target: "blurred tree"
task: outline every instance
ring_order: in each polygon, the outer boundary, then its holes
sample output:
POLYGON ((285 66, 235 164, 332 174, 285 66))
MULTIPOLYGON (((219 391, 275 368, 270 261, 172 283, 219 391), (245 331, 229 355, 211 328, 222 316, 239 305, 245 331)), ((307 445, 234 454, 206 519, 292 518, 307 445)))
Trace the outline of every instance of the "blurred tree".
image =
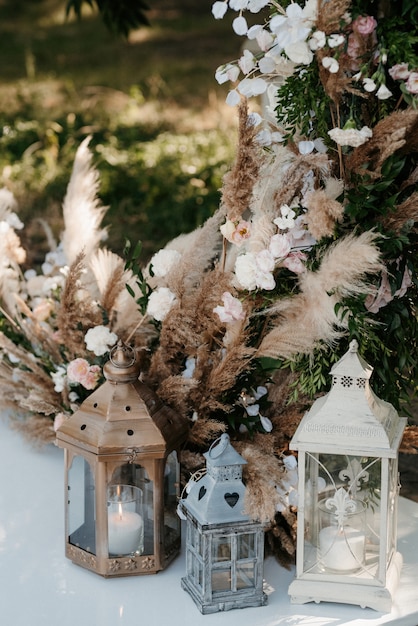
POLYGON ((88 5, 93 8, 96 6, 102 16, 104 22, 109 29, 127 37, 130 31, 141 26, 150 25, 145 12, 150 9, 144 0, 67 0, 66 11, 68 16, 73 10, 80 20, 83 5, 88 5))

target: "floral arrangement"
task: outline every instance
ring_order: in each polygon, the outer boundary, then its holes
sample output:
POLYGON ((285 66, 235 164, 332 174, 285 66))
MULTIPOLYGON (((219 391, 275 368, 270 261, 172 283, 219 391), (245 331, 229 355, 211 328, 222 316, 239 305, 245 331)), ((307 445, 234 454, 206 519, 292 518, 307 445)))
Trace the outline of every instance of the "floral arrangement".
MULTIPOLYGON (((41 274, 19 271, 25 257, 16 233, 20 225, 9 193, 0 193, 1 257, 1 292, 0 379, 3 401, 12 407, 16 423, 34 438, 52 440, 54 426, 71 413, 101 379, 101 364, 117 338, 134 345, 141 356, 142 378, 167 403, 190 420, 190 437, 182 453, 183 467, 191 473, 203 465, 202 451, 225 430, 247 462, 248 509, 259 518, 269 520, 268 544, 283 563, 293 559, 295 547, 297 461, 288 453, 289 442, 303 414, 315 397, 327 390, 329 370, 356 338, 364 358, 376 368, 372 385, 377 394, 399 408, 413 390, 417 375, 417 340, 418 100, 417 11, 414 2, 389 3, 309 0, 305 4, 272 0, 221 0, 212 5, 215 18, 222 18, 228 10, 236 12, 232 28, 248 40, 238 61, 227 63, 216 71, 218 82, 232 82, 227 101, 238 108, 239 125, 236 160, 224 180, 219 210, 197 230, 173 240, 143 267, 139 247, 127 248, 125 260, 100 246, 104 233, 99 226, 105 210, 97 199, 98 173, 93 169, 87 139, 79 148, 64 204, 64 233, 58 246, 53 241, 41 274), (249 112, 249 98, 262 95, 262 114, 249 112), (246 12, 260 16, 259 23, 248 26, 246 12)), ((411 426, 404 437, 403 450, 416 451, 418 432, 411 426)))

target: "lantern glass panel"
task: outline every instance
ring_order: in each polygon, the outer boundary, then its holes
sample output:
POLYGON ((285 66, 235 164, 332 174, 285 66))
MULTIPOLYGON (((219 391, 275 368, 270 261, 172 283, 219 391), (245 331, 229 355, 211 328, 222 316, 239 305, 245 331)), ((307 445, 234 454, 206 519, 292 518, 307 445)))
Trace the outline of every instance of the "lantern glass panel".
POLYGON ((80 456, 75 456, 69 469, 68 474, 68 504, 67 509, 68 521, 68 539, 69 543, 82 549, 92 554, 96 554, 96 546, 95 521, 96 517, 95 506, 95 486, 94 475, 87 460, 80 456))
MULTIPOLYGON (((115 468, 110 481, 109 489, 117 489, 126 486, 135 487, 139 492, 135 499, 135 503, 130 504, 126 504, 126 512, 134 513, 140 516, 142 521, 140 533, 141 539, 133 552, 137 554, 150 555, 154 553, 154 530, 153 521, 154 517, 153 506, 153 483, 150 479, 146 470, 143 466, 133 463, 125 463, 115 468)), ((108 513, 109 517, 114 513, 112 505, 108 501, 108 513)), ((136 527, 139 533, 139 519, 137 524, 133 518, 132 525, 136 527)), ((130 496, 124 496, 124 499, 131 500, 130 496)), ((109 545, 109 551, 112 555, 111 545, 109 545)))
POLYGON ((176 452, 174 451, 167 456, 164 474, 164 532, 166 551, 170 552, 172 548, 179 540, 181 533, 181 521, 177 513, 177 506, 180 493, 180 469, 176 452))
POLYGON ((388 525, 388 542, 387 540, 388 552, 387 559, 390 560, 396 551, 397 535, 397 501, 400 488, 398 474, 398 458, 388 459, 388 477, 389 483, 388 506, 388 513, 387 517, 388 525))
POLYGON ((212 560, 214 563, 218 562, 231 561, 231 536, 214 536, 212 544, 212 560))
POLYGON ((246 563, 237 563, 237 590, 252 588, 256 587, 255 586, 255 578, 254 565, 251 561, 246 563))
POLYGON ((221 592, 235 591, 231 574, 231 566, 226 566, 221 568, 218 568, 212 571, 211 583, 212 587, 212 593, 215 594, 221 592))
POLYGON ((382 462, 381 458, 350 455, 312 454, 307 452, 305 472, 305 510, 304 517, 305 539, 303 571, 307 573, 352 575, 364 578, 374 578, 377 574, 377 567, 379 559, 381 504, 382 462))
POLYGON ((256 557, 256 547, 255 545, 256 537, 255 533, 246 533, 237 536, 237 556, 238 560, 248 558, 252 559, 256 557))

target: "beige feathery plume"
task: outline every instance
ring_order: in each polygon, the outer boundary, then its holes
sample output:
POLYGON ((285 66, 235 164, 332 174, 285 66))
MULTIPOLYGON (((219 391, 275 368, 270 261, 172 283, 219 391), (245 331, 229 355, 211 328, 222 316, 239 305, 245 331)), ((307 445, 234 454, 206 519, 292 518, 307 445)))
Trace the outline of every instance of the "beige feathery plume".
POLYGON ((180 300, 185 293, 190 293, 197 286, 201 284, 202 277, 214 261, 214 258, 220 251, 222 243, 222 237, 219 228, 224 219, 224 214, 222 210, 218 210, 215 214, 206 221, 200 228, 196 229, 191 245, 184 251, 180 260, 168 274, 166 278, 166 285, 180 300))
POLYGON ((373 129, 373 135, 371 139, 362 145, 354 149, 352 153, 347 159, 347 168, 351 171, 355 172, 361 175, 368 175, 374 179, 381 178, 381 168, 386 159, 396 152, 403 154, 418 151, 418 111, 411 108, 400 111, 395 111, 380 121, 373 129))
POLYGON ((306 217, 306 221, 309 231, 312 235, 318 241, 324 237, 332 235, 334 231, 336 222, 342 221, 344 213, 344 207, 337 201, 329 197, 324 189, 318 189, 307 193, 304 199, 305 206, 308 210, 306 217))
POLYGON ((377 235, 370 230, 358 236, 350 235, 336 242, 326 253, 317 272, 307 271, 300 276, 300 293, 278 302, 270 311, 278 316, 275 327, 265 336, 258 350, 258 356, 291 358, 296 354, 311 354, 318 343, 332 344, 340 335, 338 328, 344 327, 342 321, 335 313, 334 307, 343 298, 352 294, 367 293, 370 287, 363 282, 366 275, 379 272, 382 268, 376 243, 377 235))
POLYGON ((69 270, 61 298, 61 302, 56 321, 60 339, 62 343, 66 345, 71 354, 78 357, 83 356, 80 351, 84 343, 84 336, 86 331, 91 327, 101 324, 102 322, 100 311, 94 307, 90 299, 81 299, 78 294, 80 289, 80 279, 85 269, 84 260, 84 254, 80 253, 76 257, 69 270))
POLYGON ((351 8, 352 0, 332 0, 332 3, 327 0, 320 0, 318 8, 316 25, 316 29, 324 32, 329 35, 336 32, 340 32, 341 28, 341 20, 346 12, 351 8))
MULTIPOLYGON (((224 432, 226 431, 226 424, 212 419, 204 419, 198 418, 193 424, 193 425, 189 432, 188 440, 190 444, 205 448, 224 432)), ((182 457, 183 459, 183 452, 182 457)))
POLYGON ((248 118, 248 108, 247 101, 243 100, 240 104, 238 109, 239 115, 239 134, 236 160, 231 170, 225 175, 222 188, 221 204, 225 207, 228 219, 232 221, 239 221, 244 212, 247 210, 250 204, 254 186, 257 181, 260 167, 262 162, 262 154, 260 150, 260 146, 254 141, 258 131, 256 126, 250 122, 248 118))
POLYGON ((404 225, 409 222, 413 223, 418 221, 418 192, 414 192, 403 202, 396 207, 395 211, 383 219, 382 223, 386 230, 392 230, 396 233, 400 233, 404 225))
POLYGON ((291 166, 287 169, 284 183, 277 189, 274 199, 276 209, 285 204, 291 205, 292 201, 299 195, 303 187, 305 180, 305 175, 312 170, 315 174, 321 178, 328 176, 330 169, 330 163, 327 155, 315 153, 316 154, 300 155, 294 160, 291 166))
POLYGON ((119 336, 127 338, 130 333, 141 321, 143 317, 140 313, 134 298, 128 292, 126 285, 129 284, 135 294, 138 291, 135 280, 131 271, 125 271, 123 259, 116 254, 106 249, 99 249, 93 255, 90 261, 90 267, 97 284, 101 305, 111 318, 112 328, 119 336))
POLYGON ((280 484, 285 474, 282 462, 274 453, 273 449, 268 447, 269 436, 265 435, 261 443, 259 438, 256 443, 242 442, 234 442, 234 446, 237 450, 247 462, 243 471, 243 477, 246 483, 245 510, 252 519, 257 519, 263 522, 272 521, 275 517, 277 505, 280 503, 280 495, 275 486, 280 484))
POLYGON ((105 229, 100 229, 100 225, 107 208, 103 207, 97 196, 99 188, 99 174, 92 164, 92 154, 88 147, 91 137, 87 137, 80 145, 76 153, 72 172, 63 203, 64 231, 61 240, 68 264, 72 264, 82 250, 87 258, 95 251, 105 234, 105 229))

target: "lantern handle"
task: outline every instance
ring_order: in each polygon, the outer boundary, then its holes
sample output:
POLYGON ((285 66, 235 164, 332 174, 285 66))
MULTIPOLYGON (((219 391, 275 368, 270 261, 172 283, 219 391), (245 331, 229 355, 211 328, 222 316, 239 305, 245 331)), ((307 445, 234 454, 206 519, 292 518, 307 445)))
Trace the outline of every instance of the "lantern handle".
POLYGON ((123 353, 124 357, 129 351, 132 355, 130 361, 123 362, 123 367, 128 368, 132 366, 136 361, 136 357, 134 349, 130 346, 126 344, 119 340, 112 348, 110 351, 109 358, 110 362, 116 367, 121 367, 121 362, 114 356, 123 353))
POLYGON ((212 443, 208 451, 209 457, 213 458, 217 458, 223 453, 230 443, 230 439, 228 434, 224 433, 212 443))

